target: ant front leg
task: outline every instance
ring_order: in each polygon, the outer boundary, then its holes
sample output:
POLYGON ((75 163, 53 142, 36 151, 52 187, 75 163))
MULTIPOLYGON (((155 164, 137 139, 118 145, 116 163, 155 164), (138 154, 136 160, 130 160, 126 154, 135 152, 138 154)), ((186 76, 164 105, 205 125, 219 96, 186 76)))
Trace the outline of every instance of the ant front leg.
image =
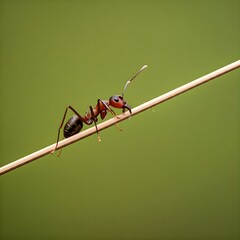
MULTIPOLYGON (((58 132, 56 144, 54 150, 50 153, 54 153, 57 149, 59 141, 60 136, 60 132, 63 126, 68 110, 69 109, 73 111, 79 118, 82 122, 85 122, 83 118, 73 107, 69 105, 70 106, 67 106, 64 113, 63 118, 61 122, 60 126, 58 130, 58 132)), ((60 151, 60 154, 58 156, 62 153, 60 151)))

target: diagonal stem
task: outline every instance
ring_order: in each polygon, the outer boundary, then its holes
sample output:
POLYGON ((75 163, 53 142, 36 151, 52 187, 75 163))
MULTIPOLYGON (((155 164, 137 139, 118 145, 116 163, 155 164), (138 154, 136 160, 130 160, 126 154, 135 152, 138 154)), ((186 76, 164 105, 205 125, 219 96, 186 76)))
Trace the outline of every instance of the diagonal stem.
MULTIPOLYGON (((176 96, 196 87, 207 82, 220 76, 236 69, 240 67, 240 60, 239 60, 217 70, 186 84, 179 87, 162 95, 140 105, 132 109, 132 116, 144 111, 155 106, 176 96)), ((32 161, 40 158, 52 152, 57 144, 53 144, 48 146, 42 149, 8 164, 0 168, 0 175, 10 171, 19 167, 32 161)), ((96 133, 96 127, 92 127, 71 137, 63 140, 58 143, 57 149, 60 149, 75 142, 87 137, 91 135, 96 133)), ((99 124, 97 129, 100 131, 118 123, 125 120, 130 117, 130 113, 128 112, 119 115, 99 124)))

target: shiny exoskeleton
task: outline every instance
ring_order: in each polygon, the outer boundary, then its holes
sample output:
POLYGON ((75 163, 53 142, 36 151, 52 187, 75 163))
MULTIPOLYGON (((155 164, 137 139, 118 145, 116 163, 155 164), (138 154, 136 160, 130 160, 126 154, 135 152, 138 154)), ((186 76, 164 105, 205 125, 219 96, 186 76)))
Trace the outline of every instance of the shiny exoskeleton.
POLYGON ((72 116, 67 122, 64 127, 64 131, 63 131, 65 139, 71 136, 72 136, 81 131, 84 122, 87 125, 92 125, 90 124, 95 123, 99 120, 98 119, 99 114, 102 120, 106 117, 108 111, 112 113, 112 114, 116 116, 116 115, 112 108, 111 107, 123 109, 123 113, 127 108, 131 114, 131 109, 127 104, 125 100, 124 100, 122 96, 119 96, 115 95, 117 96, 113 96, 108 100, 109 101, 105 100, 98 99, 97 104, 94 109, 90 106, 90 111, 84 116, 82 116, 78 113, 70 106, 67 107, 65 113, 67 112, 67 109, 71 109, 76 115, 72 116))
MULTIPOLYGON (((57 142, 55 148, 53 152, 57 149, 58 144, 60 135, 60 131, 64 123, 67 113, 68 109, 72 110, 72 111, 75 115, 70 118, 65 125, 64 128, 63 134, 65 138, 71 137, 72 136, 80 132, 82 128, 84 123, 87 125, 91 125, 93 122, 95 126, 97 134, 99 134, 99 132, 96 124, 98 120, 99 114, 102 120, 103 119, 105 118, 108 112, 112 113, 115 117, 117 115, 111 107, 121 109, 124 113, 126 109, 131 113, 132 113, 130 107, 125 100, 123 96, 128 85, 143 69, 147 67, 147 65, 145 65, 129 80, 128 80, 124 87, 124 89, 122 95, 115 95, 110 97, 109 100, 104 100, 98 99, 95 108, 91 106, 89 106, 89 112, 88 112, 83 116, 78 113, 71 105, 67 106, 64 113, 62 121, 58 130, 57 142)), ((98 136, 99 141, 100 141, 100 137, 98 136)))

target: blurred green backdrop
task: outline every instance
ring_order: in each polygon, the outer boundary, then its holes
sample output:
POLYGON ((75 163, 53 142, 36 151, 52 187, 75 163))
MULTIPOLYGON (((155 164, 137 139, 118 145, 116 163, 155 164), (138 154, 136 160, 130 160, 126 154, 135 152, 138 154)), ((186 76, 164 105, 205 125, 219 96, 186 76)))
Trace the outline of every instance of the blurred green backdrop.
MULTIPOLYGON (((121 133, 113 127, 101 133, 102 142, 98 143, 95 135, 64 149, 61 157, 50 155, 6 174, 0 178, 0 240, 17 239, 170 239, 240 239, 240 149, 240 107, 240 70, 236 70, 203 86, 199 87, 154 108, 155 112, 147 111, 119 125, 125 130, 121 133)), ((186 0, 158 1, 119 1, 60 1, 0 0, 0 32, 1 126, 1 166, 53 143, 66 105, 71 104, 83 114, 90 104, 95 105, 98 98, 107 99, 114 94, 121 94, 125 83, 144 63, 150 66, 129 87, 125 95, 129 104, 133 107, 239 59, 240 47, 240 1, 226 0, 191 1, 186 0)))

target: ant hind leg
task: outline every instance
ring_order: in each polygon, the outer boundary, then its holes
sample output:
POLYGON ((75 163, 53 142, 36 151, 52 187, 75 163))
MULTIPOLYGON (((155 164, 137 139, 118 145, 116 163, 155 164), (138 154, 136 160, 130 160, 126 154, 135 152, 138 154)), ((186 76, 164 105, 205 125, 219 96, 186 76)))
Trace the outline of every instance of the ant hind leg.
MULTIPOLYGON (((60 132, 63 126, 68 110, 69 109, 77 115, 82 122, 84 122, 84 120, 82 116, 71 106, 70 105, 66 107, 61 123, 59 128, 58 131, 57 139, 55 147, 51 153, 52 155, 57 149, 60 137, 60 132)), ((60 150, 60 153, 57 155, 60 156, 61 152, 60 150)))

